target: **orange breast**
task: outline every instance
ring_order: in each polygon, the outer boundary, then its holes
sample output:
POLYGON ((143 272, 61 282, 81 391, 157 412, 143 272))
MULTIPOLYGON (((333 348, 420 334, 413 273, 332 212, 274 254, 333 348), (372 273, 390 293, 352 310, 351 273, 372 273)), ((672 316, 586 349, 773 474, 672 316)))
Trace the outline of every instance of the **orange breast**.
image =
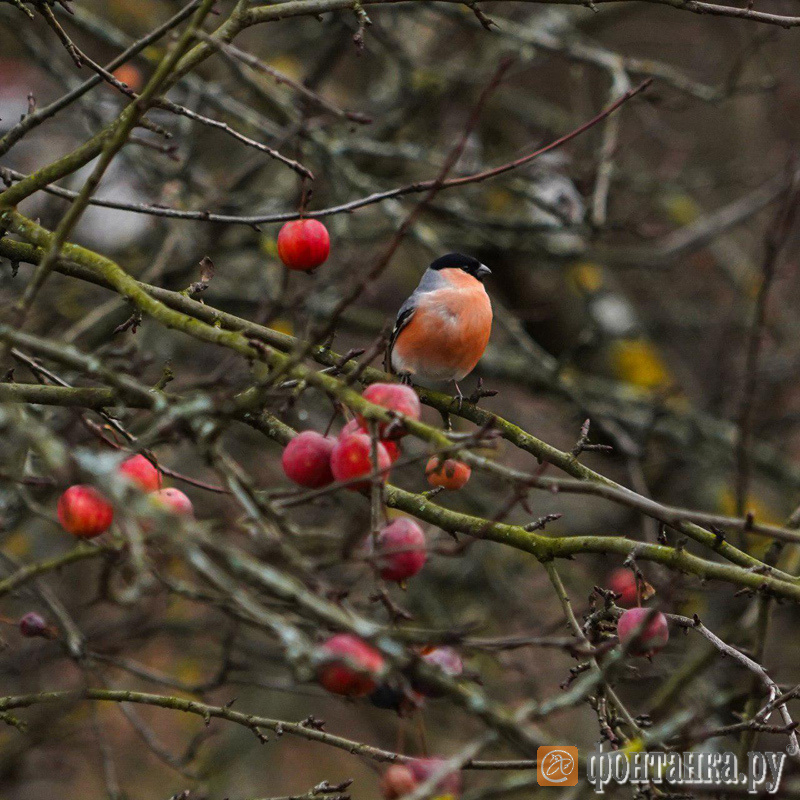
POLYGON ((431 380, 460 380, 472 371, 482 356, 491 334, 492 313, 490 301, 482 285, 472 279, 477 286, 440 289, 425 296, 407 325, 401 331, 396 340, 392 354, 392 364, 395 371, 409 373, 431 380))

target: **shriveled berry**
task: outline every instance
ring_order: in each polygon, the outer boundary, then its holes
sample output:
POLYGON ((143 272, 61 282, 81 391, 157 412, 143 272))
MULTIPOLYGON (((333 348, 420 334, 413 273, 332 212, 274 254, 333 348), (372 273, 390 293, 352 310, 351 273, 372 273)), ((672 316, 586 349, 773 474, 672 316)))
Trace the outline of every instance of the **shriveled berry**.
POLYGON ((92 538, 105 532, 111 526, 114 514, 112 505, 93 487, 88 485, 75 485, 68 488, 61 496, 58 502, 57 511, 58 519, 65 530, 79 538, 92 538))
POLYGON ((452 459, 442 460, 435 456, 427 462, 425 473, 429 484, 434 487, 442 487, 448 490, 457 490, 462 488, 468 481, 471 475, 471 468, 465 463, 452 459))
POLYGON ((31 638, 34 637, 41 637, 50 639, 55 638, 55 632, 53 628, 49 626, 43 617, 35 612, 29 612, 19 619, 19 629, 22 636, 31 638))
POLYGON ((620 642, 623 646, 628 648, 628 652, 636 656, 650 656, 656 654, 665 647, 669 639, 668 623, 664 614, 660 612, 652 613, 652 609, 644 608, 631 608, 623 613, 620 617, 617 624, 617 631, 620 642), (644 627, 638 637, 636 633, 644 623, 644 627), (645 623, 649 616, 649 621, 645 623))
POLYGON ((142 455, 138 454, 122 462, 119 467, 120 474, 126 477, 135 485, 143 491, 148 492, 156 491, 161 488, 162 478, 160 471, 146 458, 142 455))
POLYGON ((310 488, 319 488, 332 483, 334 479, 330 464, 330 458, 336 440, 330 437, 326 437, 314 431, 304 431, 290 441, 285 447, 282 457, 282 467, 288 478, 298 485, 310 488))
MULTIPOLYGON (((362 394, 363 398, 374 404, 379 405, 399 413, 412 420, 419 420, 421 416, 421 406, 418 395, 411 387, 394 383, 374 383, 367 387, 362 394)), ((378 427, 378 438, 383 439, 395 439, 403 437, 407 432, 402 424, 395 422, 393 423, 380 423, 378 427)), ((359 420, 362 426, 366 428, 368 424, 364 416, 359 416, 359 420)))
POLYGON ((401 582, 417 574, 425 564, 427 559, 425 535, 419 525, 409 518, 401 517, 383 527, 377 535, 375 543, 375 557, 380 576, 385 580, 401 582))
POLYGON ((363 697, 373 692, 376 687, 376 677, 382 670, 384 666, 383 656, 377 650, 354 635, 348 634, 337 634, 325 642, 321 647, 324 654, 334 660, 322 665, 318 673, 319 684, 332 693, 352 697, 363 697))
MULTIPOLYGON (((372 453, 372 441, 368 435, 356 433, 339 440, 332 449, 330 464, 333 475, 336 480, 342 482, 369 475, 373 472, 372 453)), ((380 480, 384 482, 388 479, 388 471, 391 466, 391 460, 383 445, 379 441, 377 445, 378 468, 383 471, 380 476, 380 480)), ((354 491, 361 491, 369 488, 371 481, 367 480, 350 484, 347 488, 354 491)))

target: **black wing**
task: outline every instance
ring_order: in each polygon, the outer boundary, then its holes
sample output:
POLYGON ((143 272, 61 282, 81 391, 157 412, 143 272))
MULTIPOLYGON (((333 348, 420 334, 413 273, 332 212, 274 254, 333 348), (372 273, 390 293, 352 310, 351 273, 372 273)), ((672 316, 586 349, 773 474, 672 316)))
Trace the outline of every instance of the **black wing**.
POLYGON ((398 313, 395 324, 390 336, 385 355, 384 362, 384 370, 391 374, 393 373, 391 362, 392 351, 398 336, 402 329, 408 324, 416 309, 416 304, 412 302, 413 294, 404 304, 398 313))

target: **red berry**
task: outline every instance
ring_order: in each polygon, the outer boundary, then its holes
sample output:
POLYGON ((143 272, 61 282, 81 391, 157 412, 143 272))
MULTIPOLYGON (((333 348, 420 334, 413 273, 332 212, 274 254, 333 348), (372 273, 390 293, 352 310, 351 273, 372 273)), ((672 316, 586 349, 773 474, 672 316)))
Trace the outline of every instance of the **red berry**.
POLYGON ((193 505, 189 498, 181 491, 175 488, 164 488, 152 494, 153 499, 162 510, 178 515, 190 517, 194 517, 193 505))
POLYGON ((333 482, 334 478, 331 471, 330 462, 331 453, 337 441, 331 437, 326 437, 314 431, 304 431, 290 441, 283 451, 282 460, 283 470, 288 478, 301 486, 309 488, 320 488, 333 482))
MULTIPOLYGON (((373 473, 372 454, 372 440, 367 434, 352 434, 338 441, 333 448, 330 460, 330 466, 335 480, 342 482, 373 473)), ((377 445, 378 463, 379 469, 384 470, 379 478, 385 482, 388 477, 388 470, 391 466, 391 460, 384 446, 379 441, 377 445)), ((370 481, 363 481, 348 485, 347 489, 355 491, 361 491, 369 488, 370 481)))
POLYGON ((354 418, 345 424, 338 436, 339 439, 343 439, 350 435, 357 433, 365 433, 367 432, 358 419, 354 418))
POLYGON ((160 471, 146 458, 142 455, 136 455, 122 462, 119 468, 119 472, 126 477, 134 484, 143 491, 148 492, 156 491, 161 488, 162 478, 160 471))
MULTIPOLYGON (((419 784, 427 780, 436 773, 441 772, 445 764, 444 760, 436 758, 426 758, 422 759, 415 759, 407 764, 419 784)), ((462 787, 460 771, 450 771, 437 783, 437 792, 442 795, 449 795, 456 798, 461 795, 462 787)))
POLYGON ((381 791, 382 795, 385 800, 395 800, 411 793, 417 787, 418 782, 409 766, 398 764, 394 764, 388 768, 382 777, 381 782, 381 791))
MULTIPOLYGON (((363 398, 374 404, 382 406, 401 414, 413 420, 419 420, 421 416, 421 406, 418 395, 411 387, 400 384, 390 383, 375 383, 367 387, 362 394, 363 398)), ((378 427, 378 436, 382 439, 395 439, 400 438, 406 434, 404 427, 396 423, 381 423, 378 427)), ((366 428, 368 424, 364 418, 359 415, 359 420, 362 426, 366 428)))
POLYGON ((623 646, 628 646, 628 652, 637 656, 655 655, 668 643, 669 633, 667 620, 663 613, 659 612, 652 614, 652 609, 644 608, 631 608, 623 613, 618 621, 617 630, 620 641, 623 646), (636 632, 641 628, 647 617, 651 617, 640 634, 636 637, 636 632))
POLYGON ((75 485, 68 488, 61 496, 58 502, 57 511, 58 519, 65 530, 79 538, 92 538, 105 532, 111 526, 114 514, 112 505, 95 489, 91 486, 85 485, 75 485))
POLYGON ((383 527, 376 537, 375 546, 376 561, 380 575, 385 580, 401 582, 417 574, 422 568, 427 560, 425 536, 421 528, 413 520, 402 517, 383 527))
POLYGON ((638 593, 636 579, 632 571, 626 568, 620 568, 613 571, 609 576, 607 581, 609 588, 619 596, 616 601, 618 605, 624 608, 631 608, 637 605, 638 599, 638 593))
POLYGON ((46 623, 45 619, 35 612, 27 612, 19 621, 19 629, 22 636, 29 637, 41 637, 50 639, 55 637, 55 631, 46 623))
MULTIPOLYGON (((339 440, 355 433, 369 433, 362 425, 360 420, 356 418, 351 420, 343 427, 338 436, 339 440)), ((389 456, 392 464, 396 462, 400 456, 402 451, 398 442, 393 440, 381 440, 381 443, 389 456)))
POLYGON ((378 651, 354 635, 348 634, 337 634, 325 642, 321 648, 326 656, 344 659, 338 662, 332 661, 322 666, 318 674, 319 683, 331 693, 352 697, 363 697, 374 691, 377 685, 375 678, 384 668, 384 659, 378 651))
POLYGON ((382 440, 381 443, 389 456, 391 463, 394 464, 399 458, 402 452, 398 442, 391 440, 382 440))
POLYGON ((465 463, 452 459, 442 460, 435 456, 427 462, 425 473, 429 484, 435 487, 442 487, 448 490, 457 490, 463 487, 468 481, 471 475, 471 468, 465 463))
POLYGON ((301 271, 309 271, 324 263, 328 257, 330 249, 330 239, 326 227, 316 219, 303 219, 285 223, 279 233, 277 240, 278 252, 282 261, 290 270, 301 271))

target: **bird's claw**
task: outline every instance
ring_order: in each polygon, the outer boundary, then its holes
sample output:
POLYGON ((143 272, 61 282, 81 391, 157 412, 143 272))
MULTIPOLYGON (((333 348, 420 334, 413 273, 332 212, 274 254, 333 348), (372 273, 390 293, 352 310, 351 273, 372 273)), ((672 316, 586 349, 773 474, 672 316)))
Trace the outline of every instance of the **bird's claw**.
POLYGON ((456 413, 460 414, 462 410, 464 398, 459 386, 457 382, 453 381, 456 391, 456 413))

